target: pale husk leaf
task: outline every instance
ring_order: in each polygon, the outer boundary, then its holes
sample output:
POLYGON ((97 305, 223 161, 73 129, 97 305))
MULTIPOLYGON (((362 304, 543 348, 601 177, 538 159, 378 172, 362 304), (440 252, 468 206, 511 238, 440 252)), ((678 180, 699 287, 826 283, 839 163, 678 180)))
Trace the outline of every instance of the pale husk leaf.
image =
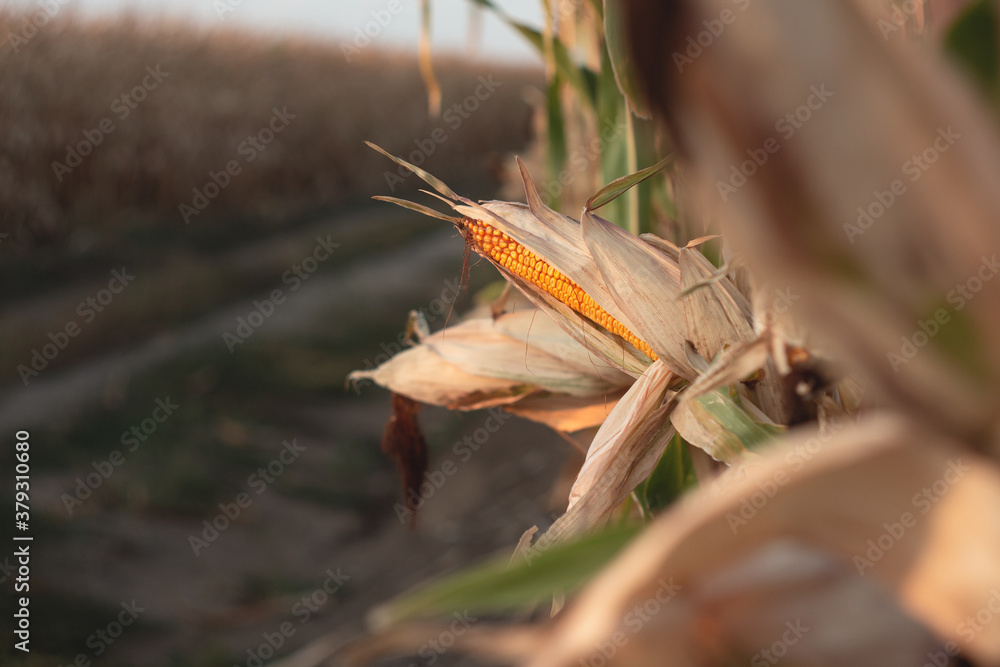
POLYGON ((607 285, 619 307, 633 324, 630 330, 649 345, 674 372, 687 379, 693 379, 697 375, 685 356, 684 342, 688 337, 684 309, 680 301, 680 269, 662 254, 620 228, 586 211, 583 217, 583 235, 607 285))
POLYGON ((571 538, 601 525, 611 513, 653 469, 674 432, 668 420, 672 406, 667 399, 671 394, 668 389, 674 374, 664 363, 658 361, 653 363, 617 404, 594 438, 583 466, 571 491, 568 509, 539 540, 536 548, 544 549, 553 542, 571 538))

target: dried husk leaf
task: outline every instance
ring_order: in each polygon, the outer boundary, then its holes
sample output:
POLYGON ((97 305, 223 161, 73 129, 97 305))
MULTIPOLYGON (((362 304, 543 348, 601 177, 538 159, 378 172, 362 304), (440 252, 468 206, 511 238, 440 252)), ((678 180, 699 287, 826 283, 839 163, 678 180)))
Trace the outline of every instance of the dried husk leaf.
POLYGON ((517 400, 530 391, 530 387, 516 381, 472 374, 455 365, 445 361, 425 345, 418 345, 397 354, 381 366, 369 371, 355 371, 348 376, 348 380, 354 382, 367 379, 396 393, 407 396, 422 403, 441 406, 449 408, 470 410, 506 404, 517 400))
POLYGON ((651 362, 648 357, 629 343, 575 311, 555 297, 522 279, 499 264, 495 264, 500 273, 530 301, 555 321, 571 337, 600 360, 635 378, 641 376, 651 362))
POLYGON ((585 462, 570 493, 568 509, 537 542, 536 549, 544 549, 555 541, 568 539, 601 525, 611 513, 653 469, 674 432, 668 420, 672 406, 667 399, 673 394, 668 390, 674 374, 662 361, 653 363, 620 400, 594 437, 585 462))
POLYGON ((728 280, 707 282, 716 270, 700 251, 686 247, 679 250, 679 264, 681 280, 681 287, 685 294, 682 298, 687 325, 688 337, 702 357, 711 362, 729 344, 751 342, 755 337, 751 325, 751 306, 728 280))
POLYGON ((605 396, 589 397, 576 397, 560 395, 533 394, 525 397, 515 403, 506 405, 505 411, 520 417, 544 424, 558 431, 570 433, 597 426, 603 423, 611 413, 625 392, 619 389, 605 396))
MULTIPOLYGON (((396 355, 377 369, 352 373, 349 380, 369 379, 396 392, 425 403, 453 408, 468 409, 505 405, 539 391, 588 399, 580 407, 588 407, 594 415, 594 405, 604 406, 607 395, 617 393, 632 383, 632 377, 615 369, 597 364, 588 352, 562 330, 534 310, 502 314, 495 320, 491 317, 469 318, 454 326, 422 338, 421 343, 396 355)), ((553 420, 572 420, 566 405, 559 405, 563 415, 553 420)), ((535 402, 533 412, 540 413, 542 404, 535 402)))
POLYGON ((608 387, 624 387, 632 384, 634 378, 594 356, 588 349, 581 345, 551 318, 535 310, 520 310, 498 318, 492 321, 496 330, 556 357, 567 367, 578 373, 598 376, 608 387))
POLYGON ((675 373, 686 379, 693 379, 696 375, 684 352, 684 342, 688 337, 683 307, 680 301, 680 268, 641 240, 618 227, 588 212, 584 212, 582 225, 583 235, 607 285, 619 307, 633 325, 630 330, 649 345, 675 373))
MULTIPOLYGON (((598 395, 611 389, 631 383, 631 379, 615 384, 598 374, 592 366, 582 366, 569 363, 556 354, 523 342, 496 330, 489 320, 471 320, 464 326, 449 328, 442 336, 431 336, 423 344, 440 358, 474 375, 490 376, 520 384, 533 386, 550 392, 582 397, 598 395)), ((610 377, 621 379, 625 374, 616 371, 604 373, 610 377)), ((567 342, 579 347, 569 336, 565 336, 567 342)))
POLYGON ((762 413, 755 415, 751 413, 751 402, 735 398, 723 390, 712 390, 680 401, 671 416, 671 423, 685 440, 703 450, 714 459, 729 464, 734 464, 750 450, 770 440, 782 432, 781 428, 767 421, 762 413))

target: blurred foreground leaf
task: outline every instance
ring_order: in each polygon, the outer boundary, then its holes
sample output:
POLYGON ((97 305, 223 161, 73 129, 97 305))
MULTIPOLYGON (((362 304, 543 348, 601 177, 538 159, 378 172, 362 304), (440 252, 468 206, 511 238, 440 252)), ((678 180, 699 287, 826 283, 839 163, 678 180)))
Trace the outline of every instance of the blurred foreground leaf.
POLYGON ((538 554, 533 553, 511 564, 507 558, 499 559, 441 580, 375 610, 373 616, 375 626, 383 626, 419 616, 446 615, 456 611, 501 611, 532 607, 542 600, 557 592, 571 593, 581 587, 618 554, 640 529, 634 526, 617 526, 575 541, 560 543, 538 554))

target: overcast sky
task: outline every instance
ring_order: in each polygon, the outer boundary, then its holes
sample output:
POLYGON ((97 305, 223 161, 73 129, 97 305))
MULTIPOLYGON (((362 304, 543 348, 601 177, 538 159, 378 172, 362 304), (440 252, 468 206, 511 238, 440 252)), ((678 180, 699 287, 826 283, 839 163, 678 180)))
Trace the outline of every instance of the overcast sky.
MULTIPOLYGON (((74 7, 84 14, 101 14, 132 10, 141 14, 183 16, 205 25, 237 24, 268 32, 283 33, 302 33, 330 40, 335 43, 352 38, 356 28, 362 28, 373 19, 373 12, 385 15, 392 0, 70 0, 62 2, 64 7, 74 7), (223 3, 233 6, 221 19, 215 6, 223 3)), ((432 37, 436 51, 456 51, 465 53, 471 4, 470 0, 432 0, 434 19, 432 37)), ((492 58, 527 61, 537 61, 534 51, 518 34, 484 11, 479 53, 492 58)), ((393 47, 416 48, 419 28, 419 2, 415 0, 393 0, 401 10, 378 34, 377 43, 393 47)), ((536 26, 541 20, 540 0, 494 0, 510 14, 536 26)), ((39 7, 39 0, 6 0, 6 4, 29 8, 39 7)))

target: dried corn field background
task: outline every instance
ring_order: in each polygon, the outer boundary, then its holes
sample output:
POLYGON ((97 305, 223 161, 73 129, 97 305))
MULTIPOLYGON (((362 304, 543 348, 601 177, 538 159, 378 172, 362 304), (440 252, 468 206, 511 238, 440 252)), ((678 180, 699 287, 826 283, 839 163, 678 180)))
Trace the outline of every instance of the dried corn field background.
MULTIPOLYGON (((343 378, 356 367, 374 366, 399 347, 408 308, 422 308, 439 328, 456 302, 465 309, 472 298, 459 295, 462 243, 452 231, 419 216, 371 204, 372 193, 416 193, 417 178, 402 179, 361 142, 370 138, 406 155, 433 141, 426 165, 486 198, 498 189, 497 168, 511 151, 522 150, 532 137, 532 100, 540 95, 541 71, 447 56, 434 59, 445 105, 463 104, 480 89, 475 109, 431 119, 415 57, 370 46, 349 64, 337 44, 140 20, 83 20, 66 8, 15 51, 9 39, 31 16, 0 10, 0 433, 29 429, 32 440, 31 656, 4 642, 0 664, 204 665, 249 664, 286 621, 295 625, 276 653, 285 656, 323 636, 356 637, 368 609, 434 573, 455 569, 518 539, 510 515, 535 524, 560 508, 548 496, 569 446, 537 447, 529 443, 554 440, 540 427, 507 421, 462 464, 463 475, 426 503, 426 521, 408 533, 392 511, 399 487, 395 471, 378 447, 390 399, 383 393, 346 391, 343 378), (187 225, 180 210, 234 159, 242 169, 187 225), (190 542, 243 491, 254 501, 202 551, 190 542), (132 601, 145 611, 112 644, 98 638, 132 601), (275 108, 295 116, 261 149, 245 146, 270 124, 275 108), (293 440, 303 450, 272 479, 266 471, 293 440), (68 150, 100 136, 68 174, 52 168, 53 162, 69 165, 68 150), (224 333, 241 337, 230 350, 224 333), (114 129, 95 134, 107 118, 114 129)), ((442 453, 481 431, 487 415, 457 416, 429 410, 423 423, 442 453)), ((9 539, 0 550, 0 605, 9 619, 16 601, 9 539)), ((0 499, 12 506, 14 488, 4 480, 0 499)), ((469 289, 482 288, 489 276, 475 274, 469 289)))

